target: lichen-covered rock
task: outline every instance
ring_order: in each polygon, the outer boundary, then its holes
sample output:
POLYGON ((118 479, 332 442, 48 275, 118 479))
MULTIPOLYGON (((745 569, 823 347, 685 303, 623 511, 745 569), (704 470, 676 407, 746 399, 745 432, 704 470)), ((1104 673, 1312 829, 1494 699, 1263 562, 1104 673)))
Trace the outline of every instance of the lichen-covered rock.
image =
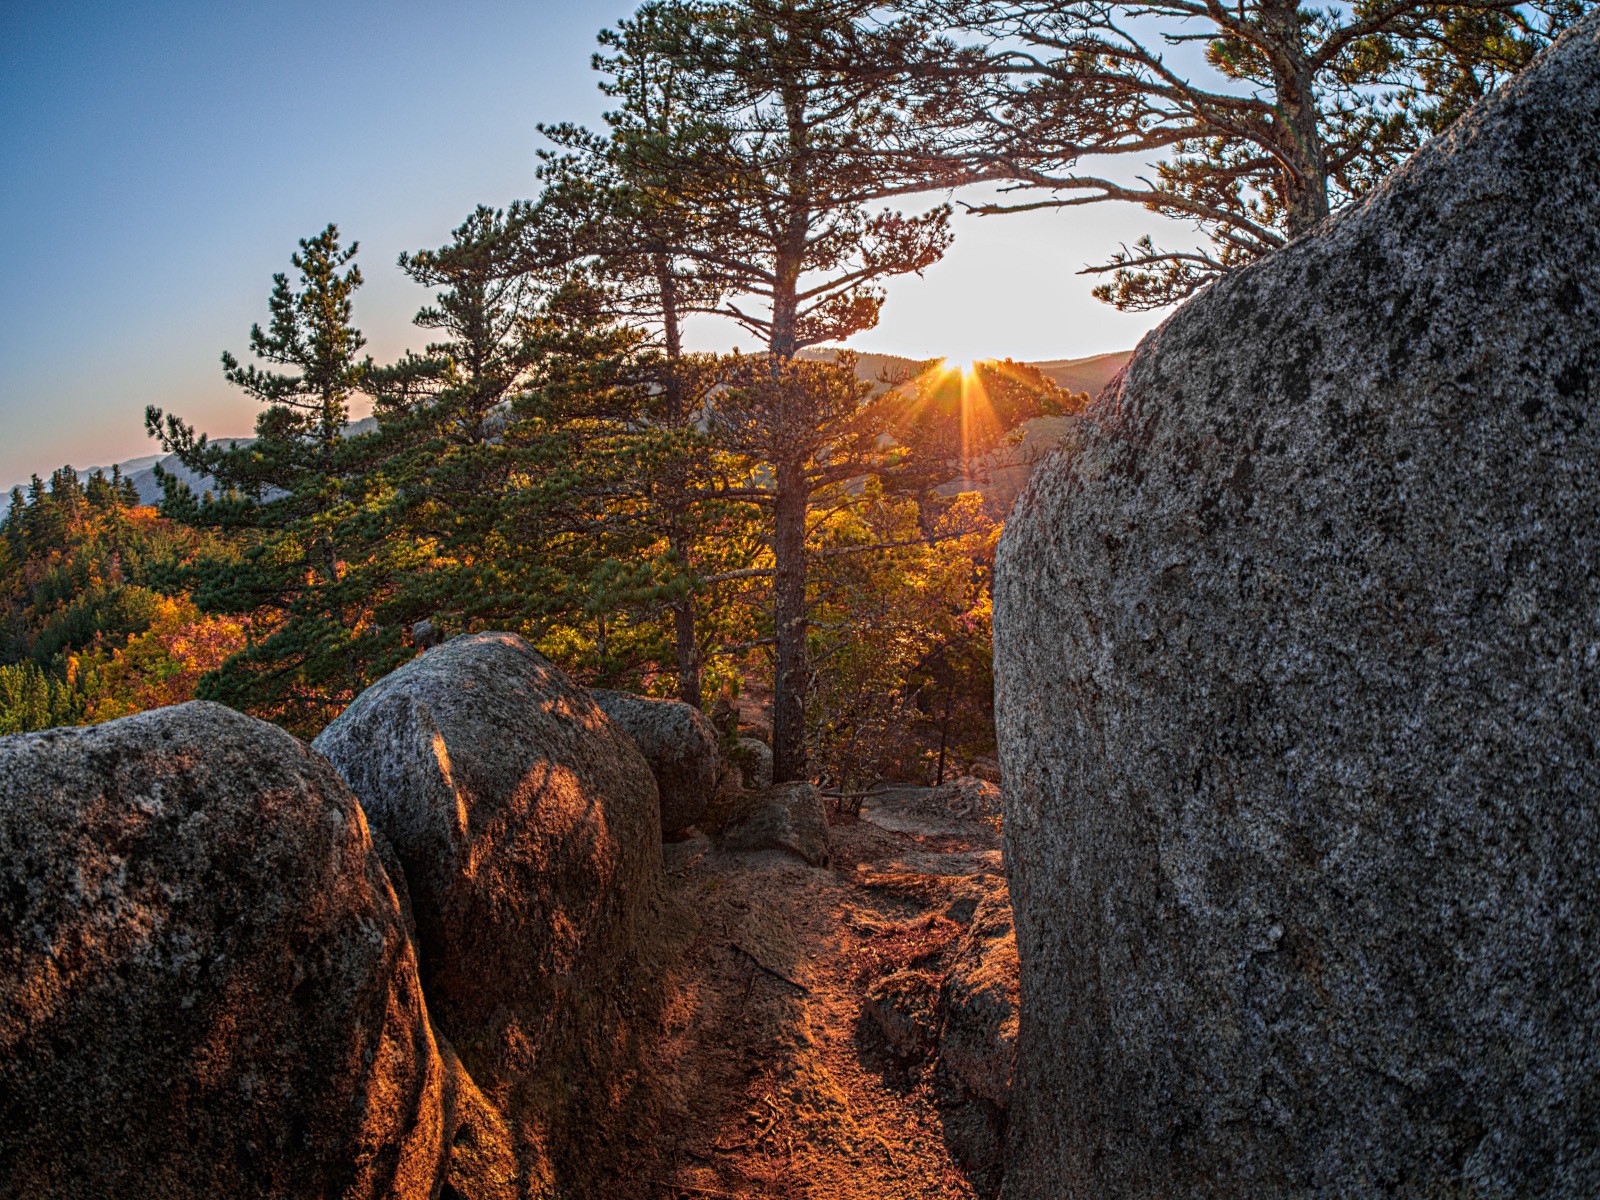
POLYGON ((717 793, 721 767, 716 731, 708 718, 693 706, 679 701, 645 697, 600 688, 589 691, 597 706, 628 733, 649 764, 657 783, 660 802, 660 826, 663 834, 677 833, 695 824, 717 793))
POLYGON ((906 1059, 935 1058, 945 1073, 969 1096, 1003 1110, 1008 1106, 1015 1063, 1019 1008, 1018 965, 1010 905, 1003 881, 971 878, 981 897, 967 913, 966 928, 938 972, 926 967, 910 967, 890 972, 869 984, 862 1007, 897 1055, 906 1059))
POLYGON ((753 737, 740 737, 738 741, 740 763, 744 785, 748 790, 764 790, 773 787, 774 759, 773 752, 767 743, 753 737))
POLYGON ((478 1082, 506 1100, 524 1162, 550 1163, 561 1186, 603 1162, 603 1144, 627 1096, 652 988, 643 974, 662 877, 656 783, 633 741, 602 713, 589 696, 514 634, 487 633, 459 637, 411 661, 363 692, 315 741, 360 797, 369 817, 391 842, 408 878, 429 1010, 478 1082))
POLYGON ((930 1084, 937 1099, 944 1140, 961 1165, 976 1196, 995 1197, 1001 1184, 1007 1111, 1015 1065, 1018 1018, 1018 961, 1005 881, 993 876, 940 877, 900 874, 868 875, 861 880, 874 890, 924 903, 941 896, 963 897, 946 908, 946 916, 967 925, 958 939, 872 981, 863 995, 862 1012, 904 1068, 930 1084))
POLYGON ((944 1100, 945 1137, 963 1165, 978 1196, 994 1197, 1001 1187, 1004 1170, 1004 1147, 1015 1066, 1019 1008, 1019 970, 1009 897, 1004 885, 988 886, 959 942, 938 994, 938 1080, 944 1100))
POLYGON ((973 760, 969 768, 969 773, 973 778, 999 786, 1002 781, 998 760, 988 757, 978 757, 973 760))
POLYGON ((1023 1002, 1006 1190, 1010 1198, 1600 1195, 1600 438, 1600 13, 1357 204, 1313 235, 1207 289, 1144 341, 1121 382, 1092 407, 1080 452, 1039 470, 1006 526, 995 577, 997 702, 1023 1002))
POLYGON ((825 803, 815 785, 801 782, 782 784, 762 792, 722 834, 722 842, 727 849, 744 852, 775 851, 791 854, 813 866, 827 866, 832 859, 825 803))
MULTIPOLYGON (((212 704, 192 702, 88 728, 0 738, 0 1196, 21 1198, 314 1196, 430 1199, 445 1176, 451 1141, 477 1133, 457 1128, 456 1093, 471 1088, 430 1030, 400 907, 353 794, 322 758, 271 725, 212 704)), ((497 1195, 458 1175, 466 1196, 497 1195)))

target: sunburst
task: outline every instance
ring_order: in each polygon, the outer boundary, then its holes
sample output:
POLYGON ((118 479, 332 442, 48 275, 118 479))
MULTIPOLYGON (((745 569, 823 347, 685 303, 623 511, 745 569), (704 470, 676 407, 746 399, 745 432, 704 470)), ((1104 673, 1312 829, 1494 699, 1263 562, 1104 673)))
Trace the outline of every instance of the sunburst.
POLYGON ((973 462, 975 456, 974 435, 984 424, 994 422, 994 413, 983 380, 977 369, 981 365, 987 366, 991 360, 969 357, 945 357, 939 367, 945 377, 956 376, 960 382, 959 414, 961 453, 964 468, 973 462))

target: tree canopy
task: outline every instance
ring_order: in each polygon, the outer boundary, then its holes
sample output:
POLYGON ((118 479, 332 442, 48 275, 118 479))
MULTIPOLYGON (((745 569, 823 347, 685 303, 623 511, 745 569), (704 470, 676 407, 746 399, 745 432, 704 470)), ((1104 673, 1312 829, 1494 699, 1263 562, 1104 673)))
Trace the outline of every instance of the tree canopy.
POLYGON ((147 430, 205 484, 193 489, 168 475, 159 517, 116 472, 80 480, 69 467, 14 493, 0 548, 0 728, 105 717, 190 695, 211 697, 313 734, 365 686, 441 636, 495 627, 521 633, 586 682, 665 694, 727 714, 743 688, 770 689, 775 777, 822 777, 844 791, 881 771, 969 752, 988 735, 988 577, 1003 512, 991 482, 1023 467, 1043 428, 1060 444, 1086 402, 1029 365, 994 360, 961 372, 935 359, 872 378, 846 344, 877 324, 889 281, 932 267, 951 245, 951 205, 928 194, 981 182, 1011 190, 984 212, 1126 200, 1196 225, 1204 246, 1162 251, 1152 238, 1114 255, 1098 294, 1124 308, 1160 307, 1296 236, 1368 190, 1421 141, 1518 68, 1582 9, 1584 0, 1440 4, 1384 0, 1306 10, 1280 0, 1153 0, 1132 6, 1085 0, 651 0, 602 35, 593 66, 612 107, 601 130, 545 124, 536 196, 471 211, 443 245, 400 255, 398 267, 427 294, 414 319, 424 344, 385 364, 368 357, 355 314, 362 273, 336 225, 300 241, 267 293, 267 321, 249 329, 250 362, 223 353, 224 378, 260 405, 254 438, 217 443, 174 414, 148 409, 147 430), (755 342, 745 352, 691 353, 684 322, 708 315, 730 321, 755 342), (1148 174, 1132 178, 1115 158, 1148 159, 1148 174))
MULTIPOLYGON (((1335 208, 1364 194, 1419 145, 1515 72, 1589 7, 1586 0, 1464 0, 1363 0, 1311 9, 1293 0, 1247 0, 1227 6, 1208 0, 1145 0, 1130 4, 1083 0, 901 0, 890 7, 944 31, 905 59, 904 96, 921 120, 920 144, 931 180, 995 181, 1024 195, 976 207, 991 213, 1125 201, 1192 225, 1204 239, 1198 248, 1162 249, 1150 235, 1089 270, 1110 275, 1094 294, 1122 309, 1156 309, 1177 302, 1211 280, 1307 232, 1335 208), (1133 178, 1106 156, 1133 158, 1145 171, 1133 178)), ((880 77, 884 64, 866 60, 858 70, 865 77, 880 77)))

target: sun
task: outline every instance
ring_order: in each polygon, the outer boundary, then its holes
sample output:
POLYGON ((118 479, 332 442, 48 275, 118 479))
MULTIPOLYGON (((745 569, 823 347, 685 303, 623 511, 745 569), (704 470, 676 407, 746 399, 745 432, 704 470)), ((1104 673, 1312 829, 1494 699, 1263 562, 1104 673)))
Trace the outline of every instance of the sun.
POLYGON ((947 357, 942 360, 942 369, 949 374, 958 374, 964 377, 969 378, 973 376, 977 365, 983 360, 967 356, 947 357))

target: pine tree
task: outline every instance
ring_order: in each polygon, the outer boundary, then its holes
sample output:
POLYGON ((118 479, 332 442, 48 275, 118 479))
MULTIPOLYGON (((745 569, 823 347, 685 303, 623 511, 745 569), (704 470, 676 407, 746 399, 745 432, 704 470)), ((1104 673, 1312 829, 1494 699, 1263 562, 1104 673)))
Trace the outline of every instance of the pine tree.
POLYGON ((224 377, 264 405, 256 421, 256 439, 246 446, 214 443, 177 418, 151 405, 146 412, 146 430, 193 472, 213 476, 224 493, 234 493, 257 506, 271 507, 271 519, 280 525, 289 512, 301 517, 329 504, 337 490, 336 454, 349 419, 349 404, 370 367, 369 359, 357 357, 366 340, 352 323, 352 296, 363 280, 353 261, 359 246, 340 247, 337 227, 331 224, 319 235, 301 241, 290 262, 298 273, 298 289, 291 287, 287 273, 275 274, 269 301, 269 326, 252 325, 249 341, 252 353, 265 362, 298 369, 286 373, 251 364, 242 366, 232 352, 222 352, 224 377))
POLYGON ((342 246, 335 225, 301 242, 291 258, 298 286, 285 273, 274 274, 267 329, 253 325, 249 337, 252 352, 266 363, 292 370, 242 364, 229 352, 221 355, 225 378, 262 403, 253 441, 217 444, 177 417, 152 406, 146 412, 146 430, 191 471, 214 478, 217 491, 198 499, 179 480, 165 475, 162 513, 195 524, 250 531, 250 548, 241 561, 194 568, 195 598, 207 612, 276 612, 271 633, 202 684, 201 695, 247 709, 278 702, 275 713, 294 729, 309 729, 363 684, 362 655, 350 640, 367 597, 339 586, 343 575, 337 534, 358 496, 365 448, 346 434, 350 403, 372 366, 359 354, 365 340, 352 323, 352 296, 363 280, 353 261, 358 245, 342 246))
MULTIPOLYGON (((586 605, 615 603, 645 588, 622 564, 634 559, 646 534, 631 509, 630 484, 650 395, 649 375, 638 370, 640 336, 614 322, 592 286, 559 262, 545 269, 529 259, 526 214, 478 208, 441 248, 401 256, 400 267, 435 294, 415 320, 436 339, 390 366, 359 363, 359 385, 373 397, 377 431, 352 438, 318 420, 341 406, 308 407, 293 425, 278 405, 262 418, 256 443, 215 449, 178 420, 153 413, 150 422, 191 469, 210 471, 224 490, 221 498, 203 503, 172 484, 164 508, 195 522, 237 526, 252 542, 241 563, 195 572, 196 598, 209 611, 259 613, 262 635, 202 681, 201 694, 272 716, 300 732, 312 732, 357 689, 411 654, 406 632, 422 617, 448 628, 510 627, 535 637, 586 605), (296 468, 268 475, 263 464, 296 468)), ((300 304, 302 296, 318 292, 349 259, 330 238, 320 254, 296 255, 306 289, 298 296, 276 279, 273 310, 324 312, 346 328, 300 337, 351 348, 334 383, 354 386, 359 335, 348 329, 348 303, 300 304)), ((229 365, 230 379, 250 382, 257 394, 321 396, 308 369, 295 389, 229 365)), ((277 319, 277 346, 292 340, 277 319)))
POLYGON ((351 263, 358 251, 357 242, 341 249, 337 227, 331 224, 313 239, 302 239, 290 263, 299 272, 300 290, 292 290, 286 274, 276 274, 269 302, 270 322, 267 331, 255 324, 250 331, 250 352, 265 362, 299 369, 294 373, 278 372, 251 364, 242 367, 229 351, 222 354, 225 378, 267 406, 257 434, 286 456, 276 467, 289 473, 276 477, 243 475, 238 486, 265 484, 289 490, 307 470, 304 455, 309 449, 322 475, 331 472, 334 452, 349 420, 349 400, 359 389, 369 363, 357 356, 366 340, 351 323, 353 293, 362 283, 361 271, 351 263))
POLYGON ((116 507, 119 499, 117 488, 103 470, 96 469, 90 475, 84 486, 84 496, 90 507, 99 510, 108 510, 116 507))
POLYGON ((398 628, 423 617, 469 625, 487 619, 516 629, 527 619, 529 605, 541 599, 507 585, 508 549, 503 536, 507 498, 529 460, 516 428, 542 352, 532 328, 556 284, 527 270, 518 217, 480 206, 441 248, 402 255, 399 264, 417 283, 436 290, 433 301, 418 312, 414 323, 439 337, 420 353, 409 353, 392 366, 373 369, 368 378, 379 429, 366 479, 377 502, 367 529, 369 546, 386 537, 398 547, 419 543, 430 548, 389 581, 380 624, 398 628))
POLYGON ((656 175, 649 167, 664 145, 676 148, 664 159, 673 167, 703 147, 699 134, 681 120, 692 108, 695 77, 675 63, 670 52, 686 30, 691 13, 679 3, 645 3, 632 18, 600 36, 609 53, 597 57, 596 65, 610 75, 601 87, 620 107, 608 115, 609 138, 572 125, 540 126, 559 149, 542 153, 540 200, 525 211, 531 253, 540 261, 585 263, 601 281, 611 317, 656 331, 649 350, 636 360, 651 398, 642 414, 655 434, 634 481, 648 497, 642 508, 667 545, 657 590, 671 612, 679 699, 702 707, 706 642, 718 603, 705 607, 729 572, 750 567, 734 550, 743 540, 727 537, 727 525, 738 518, 715 488, 716 453, 702 431, 707 399, 717 380, 714 357, 684 352, 681 329, 687 315, 720 311, 716 273, 699 268, 688 252, 708 213, 672 170, 656 175))
POLYGON ((47 674, 31 661, 0 666, 0 736, 46 729, 75 723, 81 712, 81 700, 68 684, 47 674))
POLYGON ((113 465, 111 480, 111 485, 116 497, 116 501, 122 508, 131 508, 139 505, 140 500, 137 488, 131 479, 123 475, 119 465, 113 465))
MULTIPOLYGON (((1411 0, 1305 9, 1295 0, 1248 0, 1226 5, 1167 0, 1127 5, 1090 0, 901 0, 890 7, 943 27, 947 34, 912 48, 896 91, 923 118, 919 141, 930 183, 994 181, 1030 193, 1019 200, 981 204, 976 212, 999 213, 1125 201, 1194 225, 1209 244, 1194 250, 1162 250, 1149 235, 1089 272, 1110 274, 1094 295, 1125 310, 1159 309, 1313 228, 1335 208, 1365 193, 1428 137, 1514 72, 1591 5, 1588 0, 1434 2, 1411 0), (1146 157, 1153 173, 1131 181, 1087 168, 1110 154, 1146 157), (1203 48, 1203 67, 1187 50, 1203 48)), ((852 70, 880 80, 890 65, 882 56, 865 55, 852 70)))
POLYGON ((732 446, 753 457, 769 483, 736 489, 737 496, 768 509, 773 557, 774 747, 776 779, 796 778, 805 771, 806 515, 814 491, 864 469, 867 459, 848 461, 844 446, 866 450, 870 441, 855 435, 863 393, 848 366, 794 360, 808 346, 845 339, 877 323, 883 278, 922 270, 938 259, 949 241, 947 207, 914 218, 870 206, 916 186, 883 148, 896 119, 877 82, 855 80, 838 69, 863 41, 888 40, 901 52, 912 33, 906 26, 874 27, 871 4, 807 0, 763 0, 753 3, 652 4, 649 21, 623 22, 607 40, 617 53, 596 60, 621 87, 646 60, 670 65, 682 104, 667 128, 617 123, 612 149, 623 175, 691 204, 697 220, 682 224, 676 252, 696 265, 696 279, 720 299, 713 307, 758 336, 766 349, 759 361, 734 360, 730 376, 738 402, 718 400, 716 424, 732 446))

